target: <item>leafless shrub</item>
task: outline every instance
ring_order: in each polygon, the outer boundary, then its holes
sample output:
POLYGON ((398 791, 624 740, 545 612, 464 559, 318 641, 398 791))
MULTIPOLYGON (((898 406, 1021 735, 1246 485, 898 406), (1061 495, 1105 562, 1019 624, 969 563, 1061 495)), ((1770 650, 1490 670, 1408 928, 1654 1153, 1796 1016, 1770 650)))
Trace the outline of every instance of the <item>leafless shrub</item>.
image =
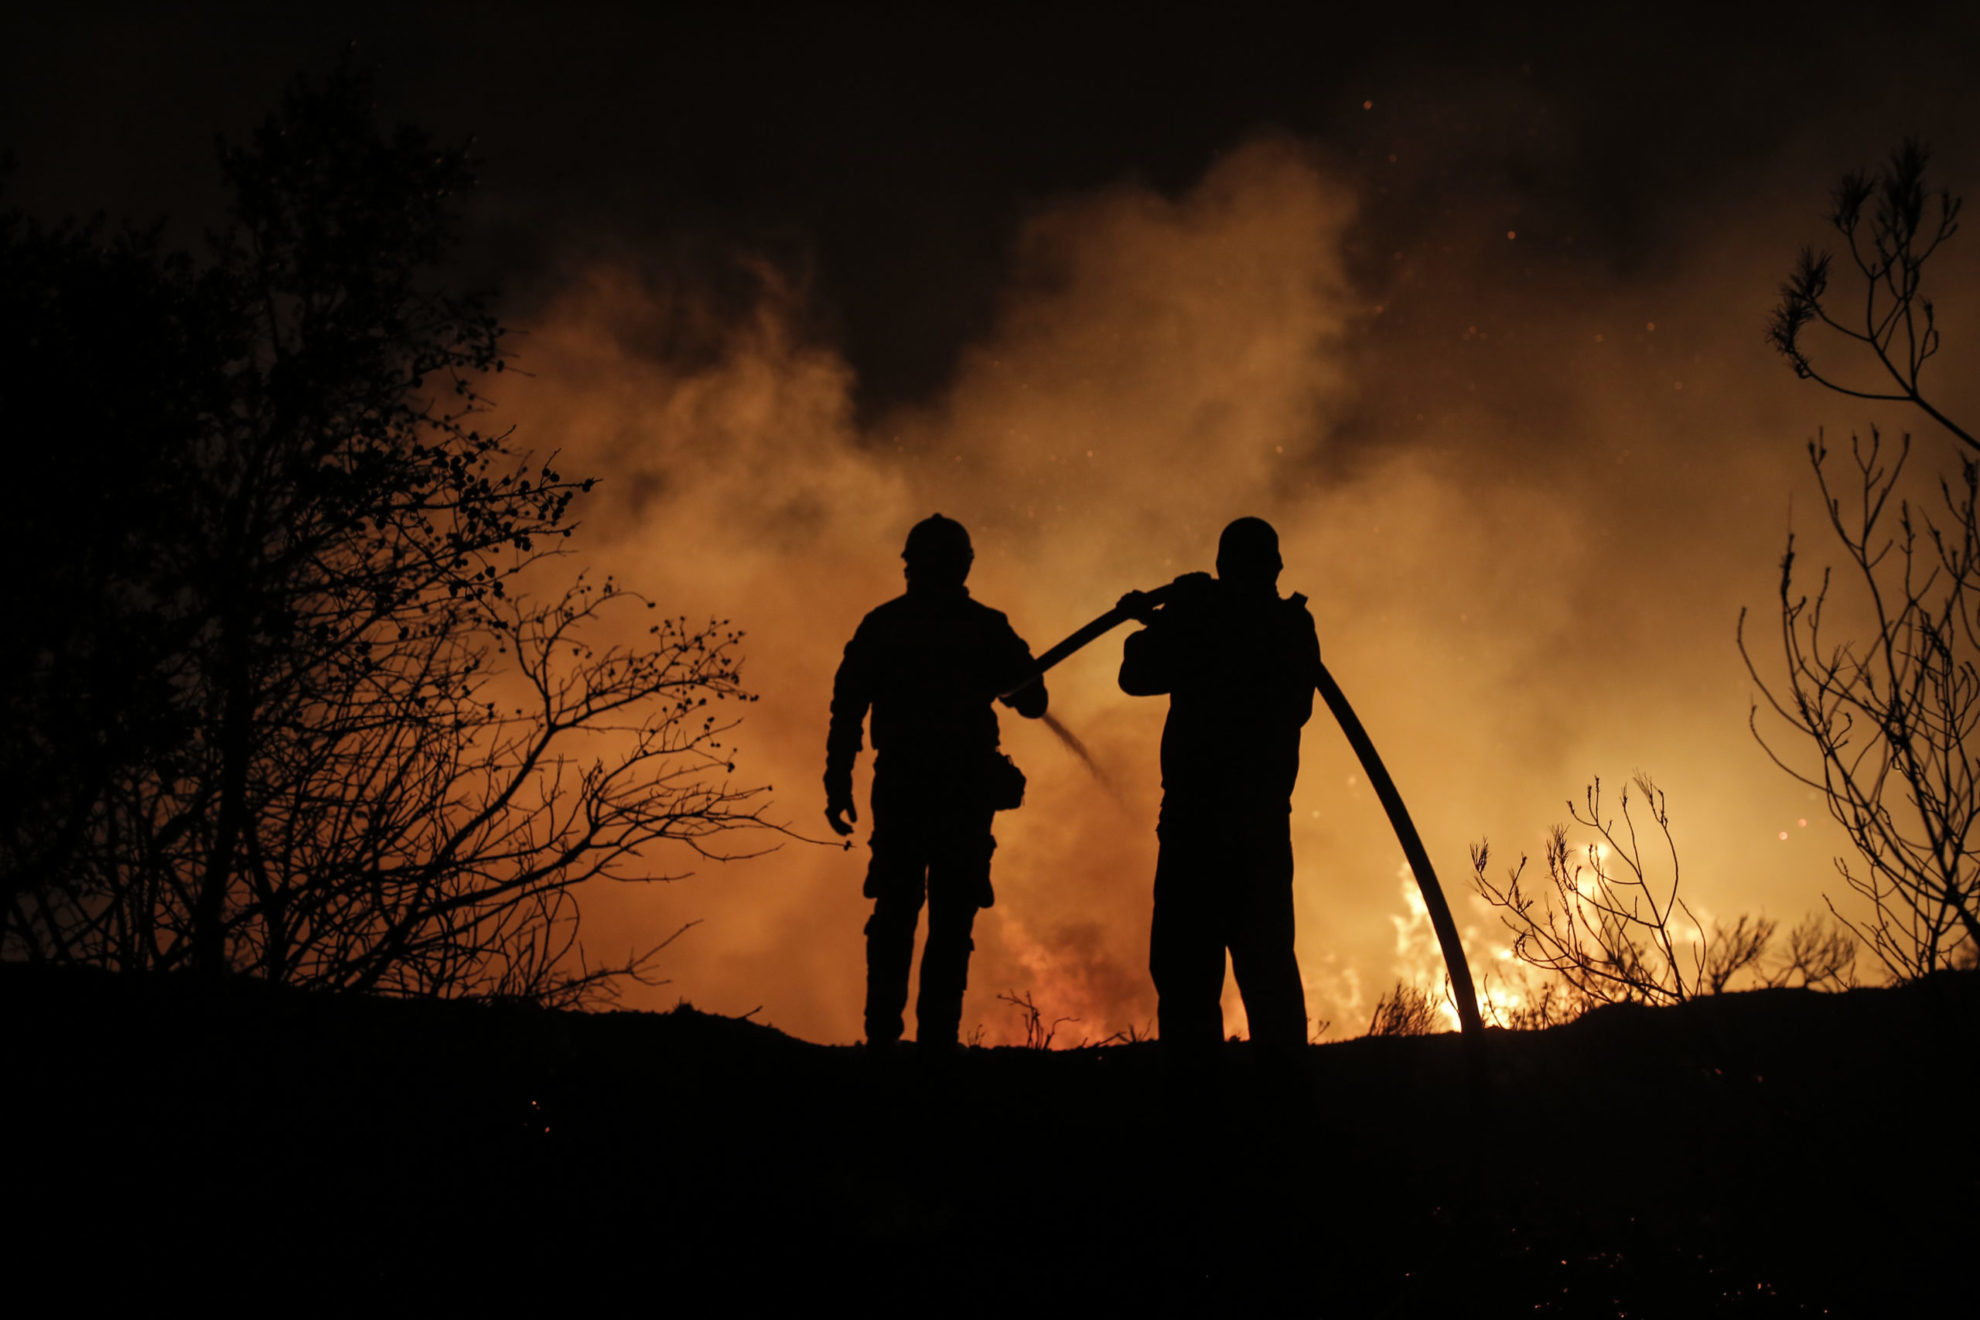
POLYGON ((1365 1035, 1373 1037, 1397 1037, 1429 1035, 1444 1028, 1437 996, 1427 987, 1408 985, 1398 980, 1392 989, 1378 999, 1365 1035))
POLYGON ((1560 977, 1537 973, 1533 968, 1520 965, 1511 976, 1489 972, 1483 978, 1482 1012, 1490 1025, 1517 1031, 1541 1030, 1574 1021, 1594 1006, 1586 997, 1575 992, 1560 977))
POLYGON ((1483 842, 1472 849, 1473 881, 1513 933, 1515 958, 1561 985, 1529 1011, 1547 1025, 1559 1015, 1575 1016, 1596 1004, 1618 1002, 1669 1004, 1724 991, 1735 983, 1831 985, 1848 984, 1855 945, 1849 934, 1813 918, 1793 931, 1785 960, 1770 958, 1778 923, 1769 918, 1740 915, 1730 927, 1702 922, 1679 892, 1680 867, 1664 795, 1645 774, 1633 781, 1658 832, 1648 846, 1637 830, 1627 787, 1621 795, 1621 822, 1603 818, 1599 779, 1586 790, 1582 806, 1568 802, 1570 818, 1596 835, 1592 843, 1571 846, 1564 826, 1555 827, 1548 838, 1546 883, 1536 889, 1525 884, 1526 859, 1523 855, 1500 887, 1488 875, 1489 849, 1483 842))
POLYGON ((1765 983, 1771 986, 1805 986, 1813 988, 1848 988, 1857 984, 1855 969, 1859 941, 1850 929, 1812 914, 1788 933, 1786 948, 1770 969, 1765 983))
MULTIPOLYGON (((1091 1047, 1096 1048, 1114 1045, 1143 1043, 1155 1039, 1153 1023, 1131 1024, 1125 1028, 1099 1040, 1091 1042, 1091 1047)), ((1082 1048, 1088 1047, 1083 1043, 1082 1048)))
POLYGON ((1041 1050, 1051 1050, 1059 1027, 1069 1023, 1078 1023, 1078 1018, 1067 1016, 1054 1018, 1048 1023, 1028 992, 1021 995, 1013 990, 995 996, 998 1000, 1008 1003, 1019 1011, 1025 1024, 1025 1048, 1041 1050))

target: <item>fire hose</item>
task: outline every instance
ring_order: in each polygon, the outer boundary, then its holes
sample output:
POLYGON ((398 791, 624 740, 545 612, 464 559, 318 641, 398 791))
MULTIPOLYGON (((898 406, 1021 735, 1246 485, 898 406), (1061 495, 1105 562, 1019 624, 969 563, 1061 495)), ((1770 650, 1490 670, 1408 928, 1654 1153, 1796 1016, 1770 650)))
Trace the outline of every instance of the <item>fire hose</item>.
MULTIPOLYGON (((1443 955, 1464 1036, 1482 1040, 1483 1024, 1473 982, 1456 925, 1421 838, 1393 781, 1367 733, 1339 685, 1321 661, 1317 667, 1314 684, 1354 750, 1389 819, 1416 880, 1443 955)), ((1043 653, 1035 664, 1039 676, 1115 627, 1137 616, 1126 607, 1124 603, 1090 621, 1043 653)), ((1161 605, 1174 584, 1139 594, 1142 607, 1161 605)))

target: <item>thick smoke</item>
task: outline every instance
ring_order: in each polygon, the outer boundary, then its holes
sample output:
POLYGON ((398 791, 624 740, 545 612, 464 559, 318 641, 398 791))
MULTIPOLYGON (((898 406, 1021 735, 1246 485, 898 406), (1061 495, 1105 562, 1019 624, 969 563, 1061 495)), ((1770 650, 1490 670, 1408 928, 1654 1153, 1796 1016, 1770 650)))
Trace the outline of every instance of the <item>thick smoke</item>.
MULTIPOLYGON (((1766 763, 1745 728, 1751 687, 1732 641, 1742 603, 1767 626, 1791 492, 1808 489, 1797 447, 1829 410, 1769 359, 1758 329, 1781 265, 1801 236, 1805 199, 1680 243, 1666 268, 1624 280, 1563 248, 1531 259, 1489 207, 1456 209, 1405 253, 1376 297, 1346 254, 1369 241, 1351 190, 1295 141, 1268 137, 1229 153, 1178 198, 1127 184, 1041 208, 1024 230, 996 328, 966 353, 939 401, 858 424, 848 363, 804 334, 804 291, 762 266, 748 311, 723 310, 669 272, 628 261, 589 268, 525 327, 523 367, 501 404, 524 437, 605 481, 584 511, 586 559, 677 612, 731 618, 749 631, 745 674, 761 698, 739 733, 738 780, 773 784, 781 818, 819 836, 826 699, 840 651, 863 612, 900 591, 899 544, 913 521, 937 509, 966 523, 978 547, 972 586, 1040 650, 1135 588, 1208 566, 1222 524, 1243 513, 1271 518, 1284 538, 1283 589, 1309 595, 1327 658, 1390 763, 1484 968, 1505 944, 1492 916, 1468 895, 1466 844, 1489 834, 1498 853, 1537 852, 1542 832, 1595 774, 1612 793, 1640 767, 1669 791, 1688 895, 1702 912, 1797 915, 1819 907, 1836 843, 1817 804, 1766 763)), ((1108 773, 1111 792, 1042 728, 1004 714, 1005 740, 1032 780, 1025 809, 998 818, 997 906, 980 918, 964 1027, 994 1043, 1023 1037, 999 991, 1026 993, 1074 1041, 1146 1026, 1155 1006, 1145 970, 1162 703, 1119 694, 1117 635, 1052 674, 1053 710, 1108 773)), ((689 1000, 829 1042, 860 1035, 864 852, 789 841, 769 856, 717 866, 665 889, 618 889, 589 898, 589 940, 610 946, 654 941, 690 918, 702 923, 668 951, 672 985, 634 1004, 689 1000)), ((1394 979, 1428 983, 1438 969, 1385 818, 1323 707, 1309 726, 1294 813, 1300 947, 1312 1016, 1352 1035, 1394 979)))

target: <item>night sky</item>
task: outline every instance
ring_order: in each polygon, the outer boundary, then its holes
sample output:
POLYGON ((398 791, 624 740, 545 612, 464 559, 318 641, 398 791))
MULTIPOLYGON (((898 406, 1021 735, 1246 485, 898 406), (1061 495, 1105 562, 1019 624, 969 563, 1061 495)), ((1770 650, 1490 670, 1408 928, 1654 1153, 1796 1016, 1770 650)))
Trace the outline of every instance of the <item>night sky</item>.
MULTIPOLYGON (((1732 640, 1742 605, 1768 623, 1786 530, 1817 531, 1803 445, 1818 430, 1921 426, 1800 384, 1763 342, 1764 319, 1799 247, 1822 242, 1829 187, 1913 134, 1933 145, 1936 181, 1968 196, 1980 171, 1975 8, 1588 6, 1565 18, 1487 6, 1276 10, 698 7, 342 6, 289 14, 250 6, 132 4, 0 20, 0 147, 16 157, 3 199, 32 213, 161 217, 188 246, 219 214, 212 136, 244 137, 295 74, 326 71, 349 43, 376 70, 380 114, 474 142, 481 168, 458 278, 499 288, 521 376, 494 393, 518 444, 602 477, 576 554, 678 610, 734 617, 751 635, 745 674, 763 698, 740 733, 739 778, 774 783, 780 817, 816 829, 830 670, 861 614, 897 590, 899 537, 936 507, 977 533, 976 590, 1041 650, 1129 589, 1209 563, 1217 526, 1243 512, 1271 517, 1286 538, 1285 588, 1309 594, 1329 661, 1392 765, 1485 968, 1504 941, 1466 894, 1466 844, 1528 852, 1594 775, 1611 789, 1644 768, 1668 791, 1689 895, 1704 913, 1819 910, 1841 842, 1820 807, 1767 762, 1744 725, 1753 687, 1732 640)), ((1034 783, 1025 811, 999 820, 998 907, 982 918, 965 1027, 1010 1037, 996 991, 1025 991, 1096 1039, 1152 1016, 1144 959, 1160 707, 1113 692, 1114 640, 1055 676, 1055 708, 1109 771, 1105 789, 1033 728, 1005 734, 1034 783)), ((663 888, 603 893, 587 908, 602 938, 649 941, 700 917, 645 1006, 684 997, 825 1041, 858 1036, 862 853, 791 845, 663 888)), ((1301 944, 1311 1014, 1353 1035, 1382 988, 1436 968, 1385 822, 1323 712, 1310 727, 1296 810, 1301 944)), ((1933 271, 1947 344, 1937 384, 1955 416, 1979 414, 1980 268, 1964 235, 1933 271)), ((1951 443, 1919 430, 1924 476, 1951 466, 1951 443)))
POLYGON ((872 411, 939 391, 963 345, 988 331, 1023 217, 1052 198, 1130 180, 1173 196, 1246 137, 1274 128, 1300 137, 1356 189, 1363 211, 1349 251, 1358 288, 1378 299, 1390 281, 1383 246, 1418 244, 1460 208, 1524 229, 1523 260, 1563 260, 1569 247, 1614 278, 1653 272, 1704 213, 1752 193, 1787 161, 1807 165, 1819 201, 1823 163, 1873 158, 1904 132, 1922 135, 1956 164, 1974 100, 1963 75, 1980 27, 1969 7, 1615 5, 1538 16, 1496 6, 1414 7, 1402 22, 1374 6, 1148 7, 584 6, 553 16, 537 5, 298 6, 308 13, 194 4, 73 7, 7 22, 0 123, 18 160, 14 199, 32 212, 193 215, 217 201, 209 154, 214 132, 242 136, 296 72, 324 69, 348 42, 378 70, 382 109, 451 137, 474 136, 484 163, 475 257, 524 307, 575 257, 629 246, 717 281, 737 250, 764 254, 809 279, 811 331, 840 348, 858 371, 861 406, 872 411))

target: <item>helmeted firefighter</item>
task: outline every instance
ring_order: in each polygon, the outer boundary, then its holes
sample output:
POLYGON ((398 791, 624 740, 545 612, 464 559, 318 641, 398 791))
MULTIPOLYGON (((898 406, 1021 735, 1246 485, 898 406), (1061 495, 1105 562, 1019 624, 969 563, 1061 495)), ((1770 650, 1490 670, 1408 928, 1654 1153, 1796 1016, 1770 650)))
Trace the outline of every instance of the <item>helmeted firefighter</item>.
POLYGON ((1118 685, 1129 695, 1170 695, 1161 748, 1163 783, 1150 962, 1158 997, 1158 1034, 1165 1043, 1186 1049, 1212 1047, 1222 1040, 1221 998, 1227 948, 1255 1042, 1281 1048, 1306 1044, 1307 1018, 1294 945, 1290 797, 1297 775, 1301 730, 1311 715, 1320 658, 1315 626, 1302 596, 1282 600, 1276 589, 1281 566, 1276 531, 1260 518, 1240 518, 1223 530, 1215 576, 1191 573, 1163 592, 1160 609, 1140 592, 1124 597, 1119 607, 1148 625, 1126 639, 1118 685))
POLYGON ((863 893, 875 904, 865 928, 867 947, 866 1037, 872 1047, 890 1047, 901 1038, 915 933, 925 897, 929 918, 917 1003, 917 1040, 924 1049, 952 1047, 957 1041, 976 912, 994 903, 990 874, 993 812, 1018 805, 1023 777, 1000 751, 995 699, 1031 718, 1043 716, 1048 700, 1030 651, 1002 613, 974 601, 964 584, 974 556, 963 525, 938 513, 913 526, 903 551, 907 592, 868 613, 848 644, 834 682, 824 782, 827 820, 838 834, 849 835, 857 815, 852 796, 852 774, 869 708, 876 759, 871 799, 871 855, 863 893))

